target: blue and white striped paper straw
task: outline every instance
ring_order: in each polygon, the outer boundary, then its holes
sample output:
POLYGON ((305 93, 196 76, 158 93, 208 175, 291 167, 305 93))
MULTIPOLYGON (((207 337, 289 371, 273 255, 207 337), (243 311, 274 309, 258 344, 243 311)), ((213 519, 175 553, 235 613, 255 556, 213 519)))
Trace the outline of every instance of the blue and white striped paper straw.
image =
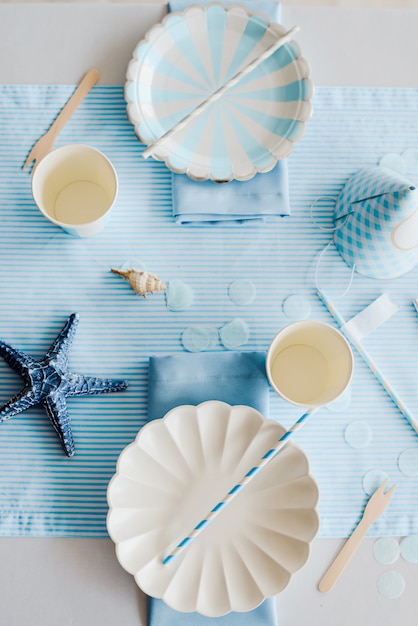
MULTIPOLYGON (((378 381, 383 387, 389 396, 416 432, 418 433, 418 422, 395 390, 359 341, 355 341, 353 337, 346 331, 345 335, 357 350, 359 354, 368 366, 378 381)), ((343 327, 345 323, 344 319, 322 290, 318 290, 317 295, 333 317, 340 326, 343 327)), ((340 328, 343 332, 345 328, 340 328)))
POLYGON ((275 446, 268 450, 261 459, 259 464, 251 468, 245 475, 241 481, 237 484, 226 494, 224 498, 213 507, 206 518, 202 519, 185 538, 181 540, 171 552, 162 559, 162 563, 166 565, 181 553, 209 524, 232 500, 250 481, 256 475, 262 470, 265 466, 286 444, 291 437, 302 427, 305 422, 312 414, 318 410, 318 406, 304 413, 280 438, 275 446))

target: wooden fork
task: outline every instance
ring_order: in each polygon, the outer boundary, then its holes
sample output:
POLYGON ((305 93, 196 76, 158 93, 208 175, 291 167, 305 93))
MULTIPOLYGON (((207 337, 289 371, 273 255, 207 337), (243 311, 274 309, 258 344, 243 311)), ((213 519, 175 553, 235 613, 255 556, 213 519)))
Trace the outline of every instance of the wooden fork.
POLYGON ((346 542, 319 583, 318 588, 321 592, 327 592, 331 590, 360 544, 364 536, 371 525, 375 521, 383 514, 388 505, 396 486, 395 484, 385 493, 384 491, 387 484, 387 478, 374 493, 370 498, 365 508, 362 518, 352 534, 346 542))
POLYGON ((47 132, 36 141, 22 167, 24 169, 29 163, 34 162, 32 173, 42 158, 52 150, 56 139, 59 133, 93 86, 97 83, 100 75, 97 69, 91 69, 85 75, 69 99, 56 118, 47 132))

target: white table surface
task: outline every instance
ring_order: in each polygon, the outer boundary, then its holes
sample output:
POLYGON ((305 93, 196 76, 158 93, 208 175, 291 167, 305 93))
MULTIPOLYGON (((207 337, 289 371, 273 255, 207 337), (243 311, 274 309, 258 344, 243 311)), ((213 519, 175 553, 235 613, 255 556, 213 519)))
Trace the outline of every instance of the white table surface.
MULTIPOLYGON (((132 579, 117 563, 111 539, 0 538, 0 626, 7 626, 138 626, 146 626, 146 600, 132 579)), ((0 83, 45 84, 76 84, 89 67, 97 67, 101 73, 101 84, 123 84, 126 66, 135 45, 153 23, 160 20, 166 11, 165 4, 14 4, 0 4, 0 83)), ((311 65, 312 77, 316 85, 418 87, 418 11, 328 8, 324 7, 283 7, 282 22, 287 28, 297 23, 301 29, 296 38, 311 65)), ((322 595, 316 588, 318 581, 343 542, 339 539, 318 539, 313 542, 311 556, 306 566, 292 578, 289 587, 277 597, 279 626, 414 626, 418 620, 416 593, 418 566, 399 559, 393 566, 382 566, 372 556, 374 538, 364 541, 355 557, 331 593, 322 595), (377 577, 386 569, 395 569, 405 577, 406 590, 398 599, 388 600, 379 595, 376 585, 377 577)))

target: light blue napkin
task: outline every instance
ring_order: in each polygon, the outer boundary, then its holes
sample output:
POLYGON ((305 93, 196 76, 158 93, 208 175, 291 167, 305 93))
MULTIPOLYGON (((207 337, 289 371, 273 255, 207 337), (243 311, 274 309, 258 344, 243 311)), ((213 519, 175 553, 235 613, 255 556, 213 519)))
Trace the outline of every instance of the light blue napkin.
POLYGON ((181 353, 162 357, 150 357, 149 362, 148 401, 148 420, 164 417, 166 412, 177 406, 188 404, 196 405, 207 400, 217 400, 226 402, 232 405, 238 404, 252 406, 267 417, 269 408, 269 387, 265 369, 265 352, 234 352, 181 353))
MULTIPOLYGON (((245 7, 250 11, 259 12, 264 13, 269 16, 271 20, 279 22, 280 16, 280 0, 242 0, 238 1, 230 0, 223 0, 220 4, 227 5, 241 5, 245 7)), ((210 0, 170 0, 168 3, 168 9, 170 12, 177 11, 182 11, 190 5, 206 5, 211 4, 210 0)))
POLYGON ((169 608, 162 600, 150 599, 149 604, 149 626, 209 626, 212 624, 218 626, 273 626, 277 625, 277 619, 274 599, 265 600, 260 606, 251 611, 243 613, 230 613, 224 616, 216 618, 210 618, 202 616, 196 613, 180 613, 169 608))
MULTIPOLYGON (((241 404, 252 406, 264 415, 268 417, 269 387, 265 371, 265 352, 209 352, 196 354, 181 353, 162 357, 151 357, 149 361, 148 404, 149 419, 162 418, 168 410, 183 404, 196 404, 209 400, 218 400, 227 402, 232 405, 241 404)), ((194 612, 186 613, 174 611, 162 601, 154 598, 149 598, 149 613, 148 620, 149 626, 219 626, 277 626, 275 598, 269 598, 255 609, 244 613, 232 612, 222 617, 208 618, 194 612)))
MULTIPOLYGON (((192 180, 183 174, 172 174, 173 214, 176 222, 180 224, 200 224, 224 222, 235 224, 250 221, 256 221, 261 222, 274 221, 290 214, 288 190, 288 173, 286 160, 280 160, 270 172, 258 174, 249 181, 233 181, 223 184, 216 183, 212 181, 197 182, 192 180)), ((280 2, 275 0, 255 0, 236 2, 232 0, 226 0, 221 4, 241 4, 251 11, 264 13, 273 21, 279 22, 280 17, 280 2)), ((172 0, 168 5, 168 11, 181 11, 191 4, 209 4, 202 0, 172 0)))
POLYGON ((181 174, 172 174, 173 215, 178 224, 194 224, 227 222, 237 224, 250 221, 264 222, 275 221, 290 214, 288 190, 288 179, 287 162, 283 160, 277 163, 274 169, 267 173, 258 174, 252 179, 248 181, 233 181, 223 184, 207 181, 197 182, 181 174))

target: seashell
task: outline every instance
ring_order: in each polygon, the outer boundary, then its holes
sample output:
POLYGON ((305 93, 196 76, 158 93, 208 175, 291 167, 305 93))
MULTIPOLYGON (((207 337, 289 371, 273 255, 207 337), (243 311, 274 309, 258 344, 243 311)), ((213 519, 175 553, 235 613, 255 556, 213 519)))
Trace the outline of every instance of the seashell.
POLYGON ((136 294, 141 295, 146 298, 147 293, 154 293, 160 291, 165 291, 167 287, 157 276, 149 272, 137 270, 133 268, 125 271, 111 268, 111 271, 126 278, 130 282, 131 286, 136 293, 136 294))

